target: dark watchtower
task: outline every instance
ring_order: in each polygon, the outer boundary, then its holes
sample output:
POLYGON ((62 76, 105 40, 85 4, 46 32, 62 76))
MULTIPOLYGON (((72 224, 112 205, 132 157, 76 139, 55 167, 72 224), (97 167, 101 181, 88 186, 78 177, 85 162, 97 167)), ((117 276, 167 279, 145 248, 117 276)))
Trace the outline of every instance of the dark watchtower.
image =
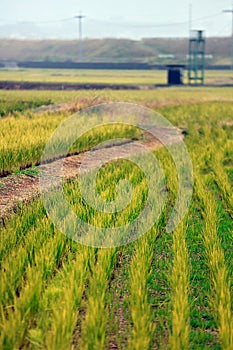
POLYGON ((190 34, 189 45, 189 52, 188 61, 189 59, 188 68, 188 80, 189 84, 198 85, 202 85, 204 84, 204 80, 205 58, 205 39, 203 35, 203 31, 201 30, 192 30, 190 34))

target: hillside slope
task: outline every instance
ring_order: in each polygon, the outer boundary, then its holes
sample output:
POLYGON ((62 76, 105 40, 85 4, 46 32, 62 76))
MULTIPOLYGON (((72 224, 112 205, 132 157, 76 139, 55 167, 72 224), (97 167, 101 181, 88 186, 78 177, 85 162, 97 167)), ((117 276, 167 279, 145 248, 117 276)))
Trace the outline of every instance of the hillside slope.
MULTIPOLYGON (((188 39, 146 38, 138 41, 127 39, 87 39, 83 41, 84 62, 126 62, 128 61, 154 63, 169 62, 184 62, 188 51, 188 39), (165 57, 163 55, 173 55, 173 58, 165 57)), ((78 61, 79 50, 78 41, 46 40, 37 41, 27 40, 18 40, 2 39, 0 42, 0 61, 74 61, 78 61)), ((208 64, 229 64, 230 60, 230 56, 231 38, 223 37, 225 38, 208 38, 206 42, 206 54, 214 56, 208 60, 208 64)))

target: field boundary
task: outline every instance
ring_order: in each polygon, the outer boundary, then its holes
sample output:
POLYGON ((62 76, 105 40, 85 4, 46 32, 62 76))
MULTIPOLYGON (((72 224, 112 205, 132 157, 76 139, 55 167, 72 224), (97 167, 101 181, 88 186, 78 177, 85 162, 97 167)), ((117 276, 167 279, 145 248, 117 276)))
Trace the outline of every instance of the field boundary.
POLYGON ((180 87, 198 87, 202 86, 207 87, 233 87, 233 84, 229 83, 203 84, 205 85, 185 85, 187 84, 179 85, 157 84, 152 85, 132 84, 117 84, 95 83, 54 83, 32 82, 5 81, 0 81, 0 90, 56 90, 99 90, 103 90, 107 89, 112 90, 152 90, 158 88, 179 86, 180 87))

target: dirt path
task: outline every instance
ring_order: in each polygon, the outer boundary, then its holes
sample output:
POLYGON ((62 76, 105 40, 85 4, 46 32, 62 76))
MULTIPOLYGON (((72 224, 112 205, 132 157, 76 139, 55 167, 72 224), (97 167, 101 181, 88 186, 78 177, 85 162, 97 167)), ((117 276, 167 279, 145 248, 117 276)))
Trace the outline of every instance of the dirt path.
MULTIPOLYGON (((0 81, 0 89, 11 90, 101 90, 105 89, 118 90, 149 90, 155 88, 155 85, 126 84, 120 84, 88 83, 57 83, 35 82, 31 82, 9 81, 0 81)), ((158 86, 165 86, 165 84, 159 84, 158 86)))
MULTIPOLYGON (((81 84, 73 83, 57 83, 35 82, 31 82, 9 81, 0 81, 0 90, 102 90, 106 89, 117 90, 150 90, 164 87, 168 87, 171 85, 165 84, 144 85, 136 84, 110 84, 98 83, 100 84, 94 83, 79 83, 81 84)), ((227 79, 223 78, 224 79, 214 79, 204 85, 204 86, 209 87, 213 86, 214 87, 233 87, 232 78, 227 79)), ((187 85, 182 85, 183 86, 189 86, 187 85)), ((181 85, 177 85, 180 87, 181 85)))
MULTIPOLYGON (((138 141, 132 141, 130 142, 124 142, 120 144, 92 150, 84 153, 67 157, 62 160, 57 160, 48 164, 43 164, 36 168, 39 172, 41 168, 49 174, 46 184, 48 188, 51 186, 51 176, 55 173, 54 169, 61 167, 61 161, 64 161, 63 166, 63 179, 68 180, 77 178, 78 170, 82 164, 82 171, 87 171, 99 167, 103 159, 106 161, 113 159, 124 158, 137 154, 141 148, 138 141), (88 163, 83 159, 88 157, 88 163)), ((39 176, 28 169, 25 173, 19 174, 12 174, 2 178, 0 178, 0 223, 4 223, 11 213, 16 212, 18 207, 23 203, 29 203, 34 198, 40 196, 39 176)), ((152 150, 161 146, 161 144, 158 140, 150 138, 147 134, 144 138, 143 144, 147 150, 152 150)), ((172 129, 160 130, 166 133, 168 143, 180 142, 180 138, 174 135, 174 131, 172 129)))

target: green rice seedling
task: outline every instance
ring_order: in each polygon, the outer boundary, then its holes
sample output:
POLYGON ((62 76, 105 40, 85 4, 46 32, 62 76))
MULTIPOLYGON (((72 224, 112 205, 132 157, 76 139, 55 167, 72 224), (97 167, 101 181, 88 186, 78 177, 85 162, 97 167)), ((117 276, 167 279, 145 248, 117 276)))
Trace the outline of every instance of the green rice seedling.
MULTIPOLYGON (((189 255, 186 242, 186 232, 187 220, 185 218, 174 230, 171 234, 172 246, 172 252, 173 260, 166 263, 169 267, 169 274, 167 277, 169 282, 170 288, 169 296, 170 300, 171 318, 171 332, 168 341, 168 348, 176 350, 183 349, 189 349, 190 319, 190 308, 189 304, 190 280, 189 269, 190 271, 189 260, 189 255)), ((172 160, 165 150, 162 150, 159 155, 166 175, 166 183, 168 194, 166 210, 166 214, 168 217, 175 203, 177 196, 179 184, 176 169, 172 160)), ((184 204, 181 199, 180 204, 180 209, 186 209, 184 204)))
POLYGON ((136 248, 130 268, 130 279, 129 283, 130 291, 129 301, 131 318, 132 318, 132 327, 131 334, 129 338, 128 349, 136 350, 143 349, 149 349, 152 341, 155 327, 152 317, 151 307, 148 301, 148 280, 150 275, 151 263, 154 251, 154 245, 157 235, 157 231, 155 228, 150 230, 147 234, 137 241, 136 248))
POLYGON ((64 243, 64 239, 61 234, 55 236, 47 241, 46 245, 39 250, 35 255, 33 264, 28 266, 25 275, 24 283, 22 286, 20 291, 15 290, 11 291, 14 296, 12 305, 5 307, 1 306, 1 331, 0 344, 1 348, 6 349, 20 348, 23 344, 26 332, 38 308, 40 296, 43 284, 53 273, 60 260, 62 254, 66 246, 64 243))
POLYGON ((35 259, 36 255, 40 250, 43 245, 53 236, 54 232, 53 227, 48 227, 48 219, 44 218, 41 218, 38 224, 37 228, 30 230, 26 236, 26 238, 22 240, 20 244, 13 249, 9 255, 7 253, 4 257, 1 268, 3 272, 0 280, 1 284, 0 293, 0 298, 2 305, 11 304, 16 291, 21 289, 24 282, 24 274, 27 268, 35 263, 35 259))
MULTIPOLYGON (((38 115, 31 113, 27 115, 19 115, 19 118, 10 117, 0 120, 0 175, 19 170, 39 163, 46 143, 58 125, 64 120, 70 116, 70 113, 65 112, 58 114, 53 114, 43 113, 42 115, 38 115)), ((131 126, 115 124, 116 125, 104 125, 98 128, 94 128, 79 137, 77 141, 69 148, 66 153, 73 154, 85 151, 106 140, 114 138, 127 138, 129 139, 141 137, 141 131, 131 126)), ((84 117, 78 121, 78 128, 80 128, 91 123, 95 117, 84 117)), ((66 156, 67 155, 57 151, 57 157, 66 156)), ((63 139, 61 145, 61 147, 65 142, 63 139)))
POLYGON ((104 349, 105 345, 106 337, 106 325, 108 313, 107 299, 107 289, 113 270, 116 259, 117 253, 117 249, 100 249, 98 252, 96 265, 93 270, 93 273, 89 281, 89 285, 87 293, 87 306, 85 318, 82 323, 81 328, 81 333, 80 348, 84 350, 99 350, 104 349))
POLYGON ((231 297, 229 276, 225 261, 224 253, 221 247, 221 243, 218 237, 217 230, 218 232, 218 220, 216 203, 211 193, 206 191, 205 185, 202 181, 200 175, 197 175, 195 179, 196 180, 195 187, 197 195, 202 205, 202 213, 204 221, 203 228, 203 242, 205 247, 207 262, 206 262, 209 268, 212 285, 212 294, 210 298, 210 303, 212 307, 218 328, 220 341, 221 343, 222 349, 229 350, 233 348, 233 317, 231 309, 231 297))
MULTIPOLYGON (((59 287, 54 284, 46 292, 46 294, 50 299, 48 306, 50 310, 49 323, 49 327, 44 329, 43 322, 48 325, 48 319, 41 319, 40 321, 45 339, 44 340, 45 347, 52 350, 59 349, 63 350, 71 349, 77 323, 79 313, 79 309, 86 283, 87 278, 90 272, 89 267, 94 265, 94 249, 83 247, 79 247, 75 259, 68 264, 64 263, 63 270, 59 279, 60 285, 59 287), (54 297, 51 299, 51 293, 54 293, 54 297)), ((46 314, 42 315, 47 318, 46 314)))
POLYGON ((52 132, 64 118, 66 116, 56 115, 50 118, 46 113, 39 116, 34 116, 31 112, 30 117, 20 115, 18 118, 10 117, 0 120, 0 173, 11 172, 27 166, 36 163, 40 160, 45 144, 52 132))
POLYGON ((172 327, 171 334, 169 340, 169 348, 176 350, 189 349, 190 318, 189 301, 189 257, 186 242, 186 224, 182 223, 174 230, 173 235, 173 244, 172 248, 173 252, 173 258, 171 275, 170 279, 171 289, 171 296, 172 318, 171 316, 172 327))
POLYGON ((34 99, 32 100, 25 101, 24 99, 23 101, 20 99, 14 99, 13 101, 1 100, 0 103, 0 117, 4 117, 10 114, 14 114, 16 112, 22 112, 28 109, 34 108, 38 107, 42 105, 47 105, 51 103, 51 100, 45 99, 39 100, 41 99, 36 100, 34 96, 34 99))
POLYGON ((212 153, 212 170, 214 173, 214 179, 218 186, 222 196, 227 208, 227 210, 232 218, 233 218, 233 192, 232 187, 230 183, 228 175, 226 171, 223 166, 223 160, 222 153, 221 153, 215 149, 212 153))
POLYGON ((12 216, 10 221, 6 222, 5 227, 1 227, 0 253, 0 265, 1 267, 2 260, 7 258, 7 256, 11 253, 13 249, 21 245, 26 246, 26 242, 28 238, 28 234, 30 237, 30 231, 34 229, 40 225, 41 221, 45 214, 45 209, 44 209, 40 200, 33 201, 28 207, 24 206, 20 209, 18 214, 12 216))
POLYGON ((16 296, 13 303, 13 304, 4 309, 1 305, 1 319, 0 346, 2 350, 19 349, 23 345, 26 332, 29 322, 30 318, 34 315, 38 307, 39 300, 42 286, 42 278, 40 271, 34 272, 30 267, 27 272, 27 276, 28 280, 21 292, 21 296, 19 300, 16 296))

